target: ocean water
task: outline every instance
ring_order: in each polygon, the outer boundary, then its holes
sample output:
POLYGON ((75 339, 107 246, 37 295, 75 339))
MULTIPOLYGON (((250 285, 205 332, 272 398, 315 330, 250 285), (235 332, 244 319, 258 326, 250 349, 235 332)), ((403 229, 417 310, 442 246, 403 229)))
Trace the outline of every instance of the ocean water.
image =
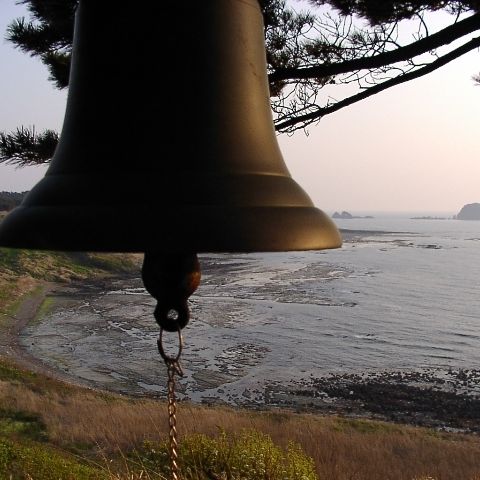
POLYGON ((342 249, 325 253, 325 259, 349 273, 331 284, 333 297, 347 299, 356 305, 350 308, 331 309, 325 316, 330 327, 346 341, 337 340, 336 345, 347 352, 342 361, 330 364, 333 368, 344 367, 348 358, 349 368, 400 368, 461 366, 471 368, 479 367, 480 313, 480 222, 468 222, 452 220, 414 220, 398 218, 342 220, 337 221, 340 228, 397 232, 364 237, 360 242, 346 243, 342 249))
MULTIPOLYGON (((338 227, 349 230, 345 235, 346 241, 341 249, 313 252, 201 255, 203 282, 191 301, 192 320, 184 331, 185 347, 182 363, 186 374, 179 386, 181 396, 197 401, 220 398, 231 403, 264 401, 265 387, 273 382, 286 384, 333 373, 351 373, 426 369, 480 368, 480 222, 449 220, 415 220, 399 217, 365 219, 337 220, 338 227)), ((130 284, 120 283, 105 291, 57 298, 57 307, 39 323, 29 326, 23 333, 23 342, 31 353, 50 365, 99 387, 139 394, 164 394, 165 383, 155 344, 158 331, 152 316, 154 303, 137 280, 130 284)), ((175 337, 166 340, 175 344, 175 337)))

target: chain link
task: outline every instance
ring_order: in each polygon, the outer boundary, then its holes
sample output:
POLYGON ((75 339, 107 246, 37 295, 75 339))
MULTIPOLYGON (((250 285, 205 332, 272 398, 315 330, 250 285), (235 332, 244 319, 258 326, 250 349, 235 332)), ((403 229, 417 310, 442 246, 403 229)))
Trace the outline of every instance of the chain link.
POLYGON ((178 435, 176 425, 176 413, 177 409, 175 391, 176 382, 175 381, 175 375, 183 376, 183 372, 179 362, 183 347, 183 339, 180 328, 178 330, 179 346, 177 356, 171 356, 166 353, 163 346, 163 329, 161 329, 159 338, 157 342, 159 352, 163 359, 166 365, 168 378, 167 385, 168 406, 169 438, 170 469, 171 473, 171 480, 180 480, 180 469, 178 463, 178 435))
POLYGON ((167 364, 168 372, 168 400, 169 434, 170 465, 172 480, 179 480, 178 450, 178 446, 176 422, 176 409, 175 386, 175 374, 178 372, 176 367, 173 363, 167 364))

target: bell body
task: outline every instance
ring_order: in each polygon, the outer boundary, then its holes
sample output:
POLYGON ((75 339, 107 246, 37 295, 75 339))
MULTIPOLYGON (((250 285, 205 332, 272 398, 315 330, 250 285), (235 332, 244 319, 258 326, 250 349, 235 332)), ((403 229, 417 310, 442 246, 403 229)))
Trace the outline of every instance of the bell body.
POLYGON ((45 177, 31 190, 20 207, 11 212, 0 225, 0 245, 47 250, 199 252, 308 250, 340 247, 341 238, 331 219, 313 205, 309 197, 290 176, 277 143, 270 108, 263 33, 263 19, 257 0, 212 0, 198 2, 144 2, 130 6, 130 2, 81 0, 77 9, 68 101, 60 142, 45 177))

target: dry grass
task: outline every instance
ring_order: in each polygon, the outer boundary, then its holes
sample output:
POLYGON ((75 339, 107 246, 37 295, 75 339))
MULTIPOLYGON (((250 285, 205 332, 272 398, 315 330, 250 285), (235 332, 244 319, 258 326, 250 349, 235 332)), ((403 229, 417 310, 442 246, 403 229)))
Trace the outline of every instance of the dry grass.
MULTIPOLYGON (((429 430, 377 422, 281 412, 256 412, 181 404, 179 410, 179 429, 182 434, 196 432, 216 435, 220 428, 228 432, 238 432, 244 429, 255 429, 270 435, 275 443, 284 446, 290 441, 296 441, 314 460, 321 480, 365 479, 374 480, 423 478, 428 475, 439 480, 454 480, 480 478, 480 439, 475 436, 452 434, 440 434, 429 430)), ((63 448, 81 448, 86 454, 97 447, 107 454, 120 450, 128 451, 148 440, 154 441, 164 439, 167 433, 165 401, 135 400, 66 386, 50 380, 46 382, 42 378, 30 377, 22 382, 0 381, 0 404, 4 409, 27 412, 39 415, 46 427, 50 441, 63 448)))

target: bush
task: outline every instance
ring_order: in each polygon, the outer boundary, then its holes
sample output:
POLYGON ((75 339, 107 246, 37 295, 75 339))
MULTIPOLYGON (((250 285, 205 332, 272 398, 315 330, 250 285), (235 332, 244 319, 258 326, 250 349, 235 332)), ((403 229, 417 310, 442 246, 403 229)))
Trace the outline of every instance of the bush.
MULTIPOLYGON (((291 442, 285 450, 274 444, 270 437, 257 431, 248 430, 236 435, 227 435, 223 430, 217 438, 211 438, 201 434, 194 434, 186 436, 179 445, 179 463, 183 480, 209 480, 213 478, 224 480, 318 480, 313 460, 305 455, 300 446, 291 442)), ((168 476, 169 470, 169 455, 167 442, 157 444, 146 442, 142 450, 135 452, 133 464, 144 470, 150 475, 168 476)))

